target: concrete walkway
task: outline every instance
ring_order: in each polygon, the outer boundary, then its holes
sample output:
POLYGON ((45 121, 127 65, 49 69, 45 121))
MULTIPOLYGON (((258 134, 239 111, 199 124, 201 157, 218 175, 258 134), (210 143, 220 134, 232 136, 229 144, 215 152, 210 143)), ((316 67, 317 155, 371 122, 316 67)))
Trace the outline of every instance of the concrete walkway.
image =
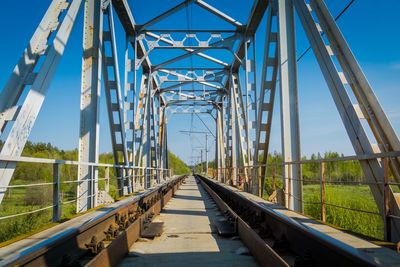
POLYGON ((176 194, 170 201, 160 215, 156 217, 154 221, 160 221, 164 222, 164 227, 162 235, 152 240, 148 239, 140 239, 132 246, 128 255, 123 261, 120 266, 191 266, 258 266, 253 257, 248 254, 248 250, 237 237, 231 238, 224 238, 217 235, 214 223, 218 220, 224 220, 212 199, 207 194, 201 186, 196 183, 194 177, 190 176, 185 181, 176 194))

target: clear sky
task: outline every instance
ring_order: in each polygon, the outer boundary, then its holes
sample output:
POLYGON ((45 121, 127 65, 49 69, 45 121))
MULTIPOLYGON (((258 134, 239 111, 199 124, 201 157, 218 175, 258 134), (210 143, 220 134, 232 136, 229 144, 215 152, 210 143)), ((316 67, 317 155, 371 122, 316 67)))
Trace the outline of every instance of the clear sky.
MULTIPOLYGON (((375 1, 371 0, 357 0, 338 22, 342 31, 366 75, 397 133, 400 131, 400 1, 396 0, 375 1)), ((56 74, 30 138, 34 142, 49 142, 63 149, 72 149, 78 146, 79 125, 80 72, 82 49, 82 12, 56 74)), ((354 153, 331 97, 312 52, 310 52, 299 62, 298 73, 302 154, 307 155, 318 152, 337 151, 349 155, 354 153)), ((0 46, 2 53, 0 64, 0 90, 1 90, 49 4, 50 0, 31 1, 25 0, 15 0, 3 2, 0 32, 1 39, 0 46)), ((190 148, 198 147, 204 144, 203 137, 190 137, 178 131, 191 129, 191 115, 177 115, 169 118, 169 148, 187 162, 191 161, 191 156, 197 156, 199 151, 192 152, 190 148)), ((130 0, 131 8, 138 23, 142 23, 180 2, 175 0, 156 0, 150 1, 130 0)), ((244 24, 250 9, 250 0, 208 0, 207 2, 219 8, 244 24)), ((190 20, 192 27, 224 25, 218 19, 205 16, 199 9, 191 8, 190 20)), ((111 147, 105 103, 103 98, 101 112, 101 139, 100 146, 101 152, 111 151, 111 147)), ((280 151, 280 132, 279 105, 275 105, 270 150, 280 151)), ((297 54, 301 54, 309 45, 298 19, 296 18, 297 54)), ((326 0, 333 15, 337 14, 349 2, 346 0, 326 0)), ((163 26, 186 24, 186 12, 180 12, 163 26)), ((261 57, 263 50, 263 31, 258 32, 256 53, 261 57)), ((192 130, 206 131, 206 129, 195 115, 192 130)), ((124 46, 124 35, 119 24, 117 26, 117 34, 120 38, 119 47, 121 53, 124 46)), ((204 121, 212 131, 216 128, 209 116, 201 116, 204 121)), ((214 158, 214 150, 211 149, 209 157, 214 158)), ((261 66, 261 60, 256 66, 261 66)), ((210 142, 211 147, 215 144, 210 142)))

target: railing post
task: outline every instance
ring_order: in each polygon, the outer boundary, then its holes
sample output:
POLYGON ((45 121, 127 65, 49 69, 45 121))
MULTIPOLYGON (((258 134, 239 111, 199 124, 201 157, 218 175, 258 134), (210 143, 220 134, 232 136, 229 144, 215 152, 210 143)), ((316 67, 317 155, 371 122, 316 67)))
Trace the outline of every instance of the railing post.
POLYGON ((119 170, 120 174, 120 192, 121 190, 120 196, 124 196, 125 194, 124 190, 125 186, 125 178, 124 169, 121 167, 119 168, 120 172, 119 170))
POLYGON ((132 192, 135 192, 137 186, 136 183, 136 173, 135 168, 136 167, 132 166, 132 192))
POLYGON ((59 165, 60 164, 57 163, 53 164, 53 212, 52 221, 55 222, 59 221, 61 216, 61 208, 60 189, 60 172, 59 165))
POLYGON ((132 166, 132 192, 135 192, 136 188, 136 171, 134 166, 132 166))
POLYGON ((273 193, 276 189, 276 172, 275 174, 276 170, 276 168, 274 165, 272 173, 272 187, 273 193))
POLYGON ((97 194, 96 187, 97 189, 96 172, 96 168, 94 165, 90 165, 90 182, 91 186, 90 197, 91 208, 95 208, 97 205, 97 194))
POLYGON ((320 189, 321 207, 321 220, 324 222, 326 222, 326 200, 325 181, 325 162, 321 162, 320 165, 320 174, 321 180, 320 189))
POLYGON ((285 187, 286 193, 286 198, 285 207, 289 209, 291 205, 292 202, 293 204, 292 198, 291 181, 291 172, 290 163, 287 164, 283 163, 284 169, 287 168, 287 177, 283 176, 284 183, 286 183, 286 189, 285 187), (286 179, 287 181, 284 180, 286 179))
POLYGON ((127 189, 127 193, 130 194, 133 192, 132 188, 132 184, 131 173, 129 169, 129 168, 124 167, 123 170, 124 176, 126 180, 125 185, 126 183, 127 189))
POLYGON ((263 178, 262 172, 262 168, 261 166, 257 166, 257 172, 258 188, 257 187, 258 192, 257 193, 258 197, 262 197, 263 188, 262 187, 263 182, 262 180, 266 178, 264 176, 263 178))
POLYGON ((144 169, 144 189, 146 189, 150 186, 148 186, 149 174, 148 169, 146 166, 144 169))
POLYGON ((109 168, 107 165, 105 168, 105 190, 108 194, 109 192, 109 178, 110 180, 109 175, 109 168))
POLYGON ((384 182, 383 185, 383 202, 384 208, 383 206, 384 216, 384 237, 385 241, 391 241, 391 229, 390 208, 390 201, 389 196, 390 196, 389 175, 389 160, 387 157, 383 159, 384 182))

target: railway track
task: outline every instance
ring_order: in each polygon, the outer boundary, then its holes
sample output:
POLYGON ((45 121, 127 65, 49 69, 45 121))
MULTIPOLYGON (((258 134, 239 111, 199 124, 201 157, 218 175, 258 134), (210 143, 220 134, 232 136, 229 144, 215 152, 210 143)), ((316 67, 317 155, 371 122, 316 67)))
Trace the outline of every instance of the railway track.
MULTIPOLYGON (((307 226, 285 215, 286 209, 280 206, 282 213, 265 206, 263 202, 248 198, 238 190, 202 176, 196 175, 205 189, 211 196, 227 219, 233 226, 236 232, 258 262, 263 266, 370 266, 400 266, 400 257, 394 251, 373 245, 366 247, 367 242, 347 234, 348 237, 360 240, 362 244, 361 248, 352 247, 324 233, 307 226)), ((303 219, 315 222, 300 215, 303 219)))
POLYGON ((141 232, 148 227, 153 217, 160 213, 161 209, 169 201, 186 176, 180 176, 154 188, 150 189, 142 194, 125 199, 103 208, 100 208, 100 215, 96 216, 78 227, 71 229, 66 229, 55 235, 51 238, 24 250, 18 254, 0 261, 0 266, 61 266, 65 267, 80 266, 116 266, 128 251, 130 246, 139 238, 141 232))
MULTIPOLYGON (((326 232, 316 230, 299 220, 308 220, 318 225, 318 223, 300 215, 294 219, 292 214, 285 207, 272 208, 265 205, 265 201, 253 196, 205 177, 196 175, 197 180, 214 201, 225 218, 224 224, 229 226, 233 234, 238 236, 261 266, 383 266, 400 266, 399 256, 394 252, 340 232, 348 238, 352 238, 361 244, 361 248, 357 248, 330 236, 326 232)), ((17 257, 6 259, 0 262, 0 266, 63 266, 67 267, 78 266, 117 266, 126 255, 133 244, 150 224, 153 218, 160 213, 162 209, 171 198, 186 177, 181 176, 137 196, 118 202, 101 216, 96 217, 71 232, 67 229, 52 238, 32 247, 17 257)), ((329 230, 333 228, 319 224, 329 230)))

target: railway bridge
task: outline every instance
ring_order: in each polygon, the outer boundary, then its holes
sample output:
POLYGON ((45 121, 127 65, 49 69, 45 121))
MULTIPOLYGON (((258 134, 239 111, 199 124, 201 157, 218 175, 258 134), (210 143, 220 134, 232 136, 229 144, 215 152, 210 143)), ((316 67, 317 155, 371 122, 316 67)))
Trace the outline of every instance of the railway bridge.
MULTIPOLYGON (((40 23, 0 93, 0 132, 3 142, 0 154, 0 201, 3 213, 0 217, 0 223, 33 214, 49 215, 54 223, 42 231, 20 237, 0 247, 0 266, 339 266, 400 266, 399 250, 400 232, 399 186, 400 180, 400 140, 336 22, 356 1, 351 0, 335 17, 323 0, 257 0, 244 2, 243 11, 249 11, 244 20, 229 14, 229 5, 238 5, 233 1, 184 0, 172 5, 159 0, 160 14, 138 24, 132 14, 138 11, 131 0, 52 0, 40 23), (79 142, 76 159, 43 158, 22 156, 24 150, 74 29, 83 27, 80 104, 79 142), (297 62, 308 52, 314 55, 355 154, 347 157, 302 159, 300 137, 297 62), (202 121, 208 132, 185 131, 189 134, 203 134, 206 138, 206 168, 182 175, 173 175, 168 154, 168 121, 175 113, 210 117, 212 124, 202 121), (343 208, 373 216, 378 221, 382 237, 374 238, 341 229, 327 221, 328 208, 343 208), (362 210, 328 203, 326 191, 330 184, 346 183, 366 186, 374 210, 362 210), (51 204, 16 213, 11 212, 11 190, 20 190, 25 194, 33 193, 26 188, 50 186, 51 204), (356 164, 362 172, 363 181, 333 180, 329 178, 330 165, 347 161, 356 164), (105 103, 112 151, 112 163, 100 163, 100 127, 101 103, 105 103), (20 179, 18 169, 23 164, 50 167, 52 180, 40 183, 31 183, 20 179), (279 162, 269 162, 273 113, 279 105, 282 156, 279 162), (302 28, 310 46, 301 54, 297 53, 295 23, 302 28), (304 187, 311 183, 318 185, 317 203, 310 203, 304 196, 304 187), (318 174, 316 180, 306 178, 303 172, 306 165, 312 165, 318 174), (207 137, 215 141, 213 161, 209 168, 207 137), (318 218, 306 216, 305 205, 317 205, 318 218), (74 210, 73 218, 65 219, 66 205, 74 210), (193 22, 193 11, 202 16, 193 22), (69 180, 62 176, 67 169, 70 173, 69 180), (115 189, 115 196, 111 197, 111 187, 115 189), (66 199, 71 191, 74 197, 66 199)), ((371 224, 368 218, 362 224, 371 224)))

